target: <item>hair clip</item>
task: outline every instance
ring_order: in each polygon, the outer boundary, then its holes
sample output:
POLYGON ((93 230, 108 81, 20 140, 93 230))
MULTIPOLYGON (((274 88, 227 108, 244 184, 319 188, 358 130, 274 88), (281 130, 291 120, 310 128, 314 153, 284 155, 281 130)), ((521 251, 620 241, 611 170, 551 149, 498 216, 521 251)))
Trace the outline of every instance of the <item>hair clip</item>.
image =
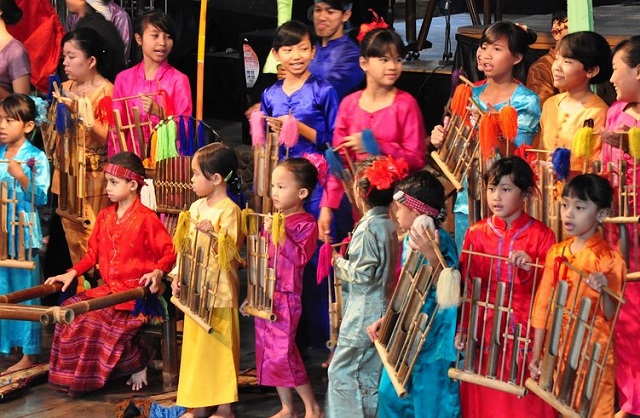
POLYGON ((526 32, 528 32, 528 30, 529 30, 527 25, 520 23, 513 23, 517 26, 526 32))

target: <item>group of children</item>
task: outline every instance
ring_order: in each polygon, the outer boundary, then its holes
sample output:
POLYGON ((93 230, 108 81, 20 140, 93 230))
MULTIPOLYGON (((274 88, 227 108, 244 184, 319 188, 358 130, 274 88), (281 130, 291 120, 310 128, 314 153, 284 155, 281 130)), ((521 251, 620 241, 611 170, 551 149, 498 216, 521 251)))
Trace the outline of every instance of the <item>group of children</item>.
MULTIPOLYGON (((485 175, 486 197, 492 216, 470 227, 456 221, 456 242, 442 229, 445 195, 439 180, 424 169, 427 143, 423 119, 415 99, 393 86, 401 74, 404 46, 396 33, 387 29, 372 29, 360 43, 360 64, 366 76, 366 87, 339 102, 333 87, 308 72, 314 49, 310 31, 299 22, 287 22, 276 31, 272 49, 287 74, 263 94, 262 107, 269 128, 279 133, 284 116, 294 115, 300 138, 272 173, 271 192, 274 209, 284 213, 284 242, 270 250, 279 252, 274 302, 277 322, 255 319, 258 383, 277 387, 283 408, 274 417, 296 417, 291 388, 295 388, 305 404, 305 417, 320 417, 321 413, 294 338, 302 310, 301 291, 320 240, 329 241, 345 188, 334 175, 327 177, 320 157, 328 147, 341 147, 357 165, 352 193, 356 225, 345 255, 332 253, 334 272, 343 282, 343 317, 335 353, 328 370, 329 384, 324 412, 328 417, 361 416, 366 417, 555 416, 553 410, 533 394, 522 398, 467 383, 460 386, 446 372, 466 343, 466 330, 456 328, 456 308, 440 309, 414 368, 406 400, 397 397, 373 344, 395 283, 397 260, 407 260, 410 250, 424 253, 424 262, 435 265, 433 236, 447 265, 514 286, 514 322, 523 325, 532 311, 533 353, 517 362, 538 378, 549 299, 555 284, 554 263, 559 254, 590 275, 580 287, 578 275, 568 274, 570 291, 597 301, 603 286, 621 294, 626 272, 621 256, 606 242, 598 227, 610 209, 614 192, 606 179, 593 174, 576 174, 562 190, 561 218, 567 240, 556 244, 552 230, 525 213, 525 202, 536 194, 531 166, 515 156, 495 160, 485 175), (460 249, 471 249, 509 259, 486 265, 473 260, 460 249), (536 290, 527 269, 532 261, 545 259, 545 272, 536 290), (381 155, 371 157, 364 131, 371 130, 381 155), (423 214, 433 218, 436 228, 430 230, 414 220, 423 214), (400 248, 397 227, 408 233, 400 248), (518 267, 518 277, 511 277, 509 265, 518 267)), ((640 85, 637 74, 640 63, 640 36, 625 41, 614 49, 612 81, 619 101, 607 111, 589 89, 591 83, 607 79, 611 73, 608 45, 594 32, 576 32, 561 39, 553 65, 554 83, 564 92, 549 98, 541 110, 538 97, 512 77, 535 35, 524 27, 500 21, 484 31, 478 52, 478 65, 487 79, 472 89, 472 97, 484 113, 510 105, 518 111, 516 145, 532 143, 537 133, 550 150, 559 146, 571 147, 572 135, 589 118, 612 132, 640 124, 640 85)), ((139 193, 144 183, 144 168, 138 156, 121 151, 106 161, 107 136, 99 125, 93 137, 101 142, 100 161, 105 181, 104 194, 115 205, 92 208, 99 212, 82 255, 68 272, 48 279, 47 283, 62 282, 65 290, 77 276, 98 264, 104 285, 83 292, 69 301, 78 301, 145 285, 158 294, 162 276, 171 272, 176 260, 170 237, 155 214, 140 203, 139 193)), ((130 383, 135 391, 146 384, 146 368, 154 351, 135 336, 146 317, 133 313, 133 302, 81 315, 72 325, 56 327, 50 362, 50 383, 72 395, 102 387, 108 378, 131 373, 130 383)), ((217 265, 217 290, 209 335, 186 316, 177 404, 195 409, 183 416, 233 417, 231 403, 238 401, 237 382, 239 366, 239 263, 233 259, 227 269, 217 265)), ((165 62, 172 45, 172 30, 164 14, 148 15, 135 34, 143 53, 143 63, 117 76, 115 90, 121 96, 143 92, 139 105, 149 117, 191 113, 188 84, 165 62)), ((243 242, 240 209, 228 196, 228 188, 239 188, 238 162, 233 148, 217 142, 198 149, 192 160, 192 187, 199 199, 190 206, 191 230, 226 236, 239 249, 243 242)), ((0 102, 0 160, 0 178, 19 191, 19 209, 45 204, 49 173, 45 155, 26 140, 35 125, 33 103, 27 96, 13 95, 0 102), (25 165, 33 156, 36 165, 25 165)), ((625 297, 629 302, 622 310, 616 330, 617 350, 610 353, 595 404, 597 416, 613 416, 616 372, 620 407, 628 414, 639 414, 638 380, 629 337, 635 328, 637 289, 627 284, 625 297)), ((63 103, 73 107, 74 95, 106 94, 111 86, 98 74, 100 57, 81 41, 79 33, 65 38, 65 67, 72 82, 63 103)), ((3 352, 20 345, 25 357, 16 367, 25 367, 39 350, 39 329, 31 325, 15 333, 0 322, 3 352)), ((0 268, 0 289, 4 294, 28 286, 40 280, 34 273, 0 268)), ((605 341, 611 331, 612 303, 603 295, 593 338, 605 341)), ((609 144, 595 146, 591 160, 634 160, 626 151, 609 144)), ((432 131, 429 146, 442 147, 447 124, 432 131)), ((468 218, 464 193, 459 194, 454 211, 460 219, 468 218)), ((36 252, 42 238, 36 233, 29 237, 28 246, 36 252)), ((425 306, 435 304, 435 289, 428 290, 425 306)), ((178 277, 170 285, 176 297, 181 291, 178 277)), ((637 173, 630 172, 624 180, 635 185, 637 173)), ((572 171, 584 171, 584 161, 578 161, 572 171)), ((273 225, 268 221, 263 225, 268 234, 273 225)))

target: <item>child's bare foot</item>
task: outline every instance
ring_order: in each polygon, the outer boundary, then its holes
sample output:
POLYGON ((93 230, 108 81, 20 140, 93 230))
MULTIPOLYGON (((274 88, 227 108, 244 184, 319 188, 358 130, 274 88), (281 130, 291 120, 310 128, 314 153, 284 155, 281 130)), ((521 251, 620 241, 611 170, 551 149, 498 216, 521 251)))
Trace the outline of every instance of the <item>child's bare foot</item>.
POLYGON ((223 405, 218 405, 214 413, 209 416, 209 418, 235 418, 235 414, 233 412, 231 408, 231 404, 221 404, 223 405))
POLYGON ((5 370, 2 374, 5 374, 25 369, 31 367, 35 364, 35 357, 33 356, 27 355, 23 355, 21 359, 16 363, 5 370))
POLYGON ((297 418, 297 415, 295 411, 287 410, 283 409, 276 414, 270 417, 271 418, 297 418))
POLYGON ((133 374, 127 382, 126 381, 127 385, 131 385, 133 391, 137 391, 141 389, 148 384, 147 379, 147 369, 146 367, 139 372, 133 374))
POLYGON ((305 414, 305 418, 324 418, 324 414, 323 413, 318 405, 315 405, 313 409, 307 410, 305 414))

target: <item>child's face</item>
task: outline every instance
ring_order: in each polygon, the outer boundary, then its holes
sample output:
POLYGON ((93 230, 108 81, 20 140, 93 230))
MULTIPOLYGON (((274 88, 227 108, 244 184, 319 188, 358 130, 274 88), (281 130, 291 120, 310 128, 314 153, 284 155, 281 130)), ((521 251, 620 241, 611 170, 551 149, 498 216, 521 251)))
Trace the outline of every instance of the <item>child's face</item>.
POLYGON ((297 182, 293 173, 285 167, 277 166, 272 173, 271 186, 271 196, 275 209, 280 210, 286 215, 298 211, 302 205, 303 200, 308 196, 308 190, 305 188, 301 188, 297 182))
POLYGON ((521 215, 524 206, 524 202, 526 195, 513 182, 511 176, 502 176, 497 185, 491 184, 492 180, 487 188, 487 201, 490 209, 494 215, 502 219, 509 225, 521 215))
POLYGON ((560 90, 569 92, 570 93, 578 89, 583 89, 588 87, 589 81, 598 72, 594 69, 587 71, 582 63, 578 59, 566 58, 559 53, 558 52, 552 65, 552 71, 554 83, 554 86, 560 90))
POLYGON ((380 87, 392 87, 398 79, 402 73, 403 63, 403 58, 399 56, 395 48, 391 48, 389 52, 383 57, 378 57, 360 58, 360 65, 367 77, 367 84, 373 83, 380 87))
POLYGON ((640 66, 631 67, 622 60, 624 59, 626 52, 621 50, 616 52, 612 59, 613 71, 610 80, 614 87, 617 95, 616 99, 621 101, 630 102, 636 102, 640 101, 640 66))
POLYGON ((589 238, 595 232, 597 225, 599 219, 606 217, 606 210, 599 209, 594 202, 588 200, 586 201, 573 197, 563 197, 561 203, 561 218, 564 229, 568 235, 585 240, 589 238))
POLYGON ((114 176, 108 173, 105 173, 106 188, 107 196, 111 202, 120 202, 125 200, 129 198, 137 189, 138 184, 134 181, 114 176))
POLYGON ((166 61, 173 47, 174 41, 168 33, 164 32, 154 25, 148 24, 143 31, 142 36, 135 34, 136 43, 141 46, 143 55, 145 58, 157 63, 161 63, 166 61))
POLYGON ((34 127, 34 122, 28 122, 26 123, 20 120, 10 117, 0 106, 0 143, 7 145, 13 144, 25 139, 26 135, 32 131, 34 127))
POLYGON ((314 56, 315 50, 308 36, 305 36, 298 44, 290 46, 282 46, 276 51, 272 51, 275 57, 281 64, 283 69, 289 74, 296 76, 302 76, 307 70, 311 60, 314 56))
POLYGON ((200 167, 198 160, 198 156, 197 153, 191 161, 191 165, 192 173, 191 182, 194 193, 199 197, 204 197, 210 195, 213 191, 214 187, 216 183, 216 177, 215 175, 208 179, 203 173, 200 167))
POLYGON ((86 57, 85 53, 78 46, 76 41, 69 41, 64 44, 63 49, 63 64, 65 73, 70 80, 85 82, 90 75, 92 69, 96 67, 96 62, 94 57, 86 57))
POLYGON ((508 40, 505 36, 496 40, 490 44, 485 42, 481 45, 479 54, 477 54, 478 64, 482 66, 482 70, 487 78, 499 78, 505 75, 511 76, 514 66, 522 60, 521 54, 514 55, 509 49, 508 40))
POLYGON ((393 205, 395 212, 395 216, 398 224, 404 231, 408 231, 411 227, 414 221, 418 216, 418 212, 396 201, 395 200, 393 205))

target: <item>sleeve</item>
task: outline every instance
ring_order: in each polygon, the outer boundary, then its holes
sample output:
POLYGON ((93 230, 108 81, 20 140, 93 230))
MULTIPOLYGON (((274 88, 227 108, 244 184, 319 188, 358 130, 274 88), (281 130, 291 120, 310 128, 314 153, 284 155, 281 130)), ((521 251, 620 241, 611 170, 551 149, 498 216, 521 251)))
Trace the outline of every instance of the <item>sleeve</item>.
POLYGON ((380 144, 381 149, 384 153, 392 156, 395 158, 403 158, 407 161, 410 171, 417 171, 425 167, 426 155, 426 134, 423 117, 419 107, 414 98, 405 92, 405 98, 403 101, 403 105, 398 108, 398 121, 401 131, 397 141, 380 144))
POLYGON ((515 146, 517 147, 523 144, 531 144, 535 136, 539 129, 539 125, 541 113, 540 100, 536 94, 528 90, 528 94, 522 94, 518 101, 520 102, 517 109, 518 117, 518 133, 514 141, 515 146))
POLYGON ((236 244, 238 247, 238 243, 240 234, 240 211, 237 205, 229 201, 229 205, 223 209, 220 218, 219 225, 214 225, 215 232, 217 233, 222 230, 225 230, 227 234, 236 244))
POLYGON ((178 115, 191 116, 193 112, 191 90, 189 80, 186 75, 174 69, 175 73, 175 81, 173 98, 173 111, 174 115, 178 115))
POLYGON ((6 57, 7 61, 7 71, 9 79, 12 81, 23 76, 30 74, 31 71, 29 58, 27 52, 21 44, 15 44, 15 48, 12 48, 11 53, 6 57))
POLYGON ((363 77, 363 72, 359 65, 359 52, 357 48, 346 48, 340 59, 335 60, 331 70, 326 75, 325 80, 331 84, 336 90, 338 97, 344 97, 351 92, 357 89, 362 81, 363 77))
POLYGON ((176 261, 176 255, 174 251, 171 237, 155 212, 151 212, 145 217, 146 229, 148 232, 148 241, 151 247, 150 251, 154 256, 155 268, 167 273, 171 271, 176 261))
MULTIPOLYGON (((48 200, 48 192, 51 181, 50 170, 50 165, 45 153, 38 151, 34 156, 36 163, 32 169, 26 169, 28 170, 32 170, 32 175, 29 179, 29 185, 24 195, 26 200, 30 202, 32 193, 35 201, 33 203, 37 206, 45 206, 48 200)), ((26 171, 25 174, 29 174, 26 171)))
MULTIPOLYGON (((345 137, 351 134, 350 129, 350 103, 352 100, 348 96, 340 103, 336 117, 333 132, 333 139, 332 143, 334 148, 343 143, 345 137)), ((328 178, 320 205, 320 207, 328 207, 332 209, 338 209, 344 194, 344 189, 340 180, 334 174, 330 174, 328 178)))
POLYGON ((94 228, 89 238, 87 251, 80 261, 71 268, 76 271, 78 276, 92 268, 98 264, 99 246, 99 238, 102 233, 102 225, 104 224, 105 210, 101 210, 97 216, 94 228))
POLYGON ((264 114, 266 116, 273 116, 273 108, 271 105, 270 97, 269 96, 271 88, 270 86, 269 88, 265 89, 261 96, 260 109, 264 114))
MULTIPOLYGON (((532 258, 532 263, 540 263, 545 261, 547 253, 551 247, 555 244, 556 240, 553 231, 546 226, 540 225, 540 227, 532 238, 536 242, 536 246, 525 252, 532 258)), ((535 267, 528 271, 518 268, 517 267, 516 272, 519 282, 523 283, 531 279, 535 272, 535 267)))
POLYGON ((607 253, 601 254, 597 259, 597 270, 604 274, 607 279, 607 287, 616 293, 622 295, 623 287, 626 277, 627 271, 626 265, 620 254, 611 248, 607 253))
POLYGON ((334 267, 335 273, 344 281, 357 284, 366 284, 371 282, 380 263, 380 258, 378 255, 379 250, 377 247, 378 240, 376 236, 367 229, 362 230, 362 237, 358 240, 357 251, 349 252, 349 260, 341 257, 336 259, 334 267))
POLYGON ((544 106, 545 101, 550 97, 556 94, 555 88, 554 87, 552 74, 544 61, 544 57, 542 57, 534 63, 529 69, 526 83, 526 87, 528 88, 538 95, 540 100, 541 106, 544 106))
POLYGON ((335 90, 331 86, 327 84, 323 89, 322 97, 320 97, 320 102, 325 123, 323 131, 316 130, 316 140, 315 147, 317 152, 324 152, 328 145, 331 145, 339 103, 338 97, 335 90))
POLYGON ((306 265, 312 256, 317 246, 318 229, 316 222, 299 222, 291 228, 287 228, 286 235, 286 239, 278 256, 289 260, 292 265, 302 267, 306 265))
POLYGON ((539 285, 536 291, 533 304, 531 318, 531 325, 537 329, 545 329, 546 327, 548 309, 550 304, 550 299, 553 292, 554 284, 554 270, 556 254, 555 248, 552 248, 547 254, 543 274, 539 285))

